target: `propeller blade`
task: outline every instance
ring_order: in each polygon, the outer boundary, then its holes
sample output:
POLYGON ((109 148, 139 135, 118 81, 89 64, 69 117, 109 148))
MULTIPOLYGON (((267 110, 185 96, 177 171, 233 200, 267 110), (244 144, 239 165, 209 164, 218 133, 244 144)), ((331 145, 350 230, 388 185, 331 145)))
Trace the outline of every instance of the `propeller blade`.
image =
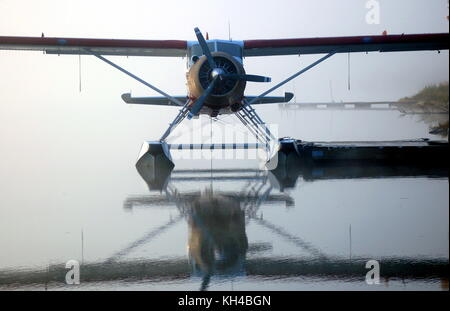
POLYGON ((204 92, 196 101, 192 107, 190 112, 188 113, 187 117, 189 120, 193 118, 196 114, 197 115, 203 106, 206 99, 210 94, 214 88, 219 76, 216 76, 209 85, 207 89, 204 92))
POLYGON ((221 77, 227 78, 245 81, 256 82, 271 82, 271 78, 269 77, 260 76, 256 75, 252 75, 232 74, 225 74, 221 77))
POLYGON ((203 53, 207 58, 209 64, 211 68, 212 69, 216 68, 216 65, 213 58, 208 46, 200 30, 196 27, 194 30, 197 37, 199 43, 202 49, 203 53))

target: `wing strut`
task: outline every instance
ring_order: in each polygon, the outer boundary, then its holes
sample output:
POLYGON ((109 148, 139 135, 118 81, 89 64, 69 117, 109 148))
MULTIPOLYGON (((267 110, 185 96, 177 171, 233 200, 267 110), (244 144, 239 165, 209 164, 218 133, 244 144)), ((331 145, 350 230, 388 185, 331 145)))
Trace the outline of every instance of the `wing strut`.
POLYGON ((312 68, 324 61, 335 54, 337 52, 331 52, 325 56, 308 66, 291 76, 260 95, 252 99, 248 104, 249 105, 250 105, 256 102, 261 98, 264 97, 273 91, 277 89, 293 79, 297 77, 312 68))
POLYGON ((288 78, 278 84, 260 95, 255 97, 248 102, 244 100, 243 104, 243 109, 235 113, 238 118, 256 137, 259 140, 265 145, 268 152, 269 158, 272 153, 271 146, 272 148, 271 142, 274 142, 275 144, 273 151, 277 151, 279 145, 275 138, 266 125, 261 119, 251 105, 283 85, 307 71, 312 68, 324 61, 336 53, 337 52, 331 52, 288 78))
POLYGON ((188 99, 181 109, 179 111, 177 115, 173 121, 169 126, 165 132, 160 138, 160 142, 164 142, 165 140, 171 133, 185 118, 190 112, 189 108, 192 103, 192 101, 188 99))
POLYGON ((150 88, 167 98, 172 102, 180 106, 184 106, 184 103, 168 94, 156 87, 147 82, 121 67, 118 65, 98 54, 93 52, 88 49, 85 49, 85 51, 103 61, 124 73, 136 80, 140 82, 150 88))
POLYGON ((172 102, 182 107, 172 123, 171 123, 166 131, 160 139, 161 142, 165 140, 170 134, 177 125, 181 123, 186 116, 188 115, 191 102, 188 98, 185 104, 176 98, 171 96, 163 91, 140 78, 104 57, 87 49, 85 50, 94 56, 110 65, 138 81, 162 95, 172 102))

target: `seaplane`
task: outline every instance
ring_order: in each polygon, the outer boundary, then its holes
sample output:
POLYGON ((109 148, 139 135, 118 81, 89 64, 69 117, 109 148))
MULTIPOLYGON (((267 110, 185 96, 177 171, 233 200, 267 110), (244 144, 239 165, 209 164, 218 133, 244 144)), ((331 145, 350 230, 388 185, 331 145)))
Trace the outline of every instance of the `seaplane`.
MULTIPOLYGON (((219 115, 234 114, 263 146, 278 146, 278 141, 253 107, 254 105, 276 103, 288 103, 293 97, 293 93, 287 93, 283 96, 267 96, 272 92, 338 53, 373 52, 391 52, 443 50, 449 50, 449 33, 382 35, 306 38, 247 40, 209 40, 208 34, 205 38, 199 28, 194 28, 197 41, 177 40, 136 40, 76 38, 36 37, 22 37, 0 36, 0 50, 21 50, 42 51, 48 54, 67 55, 91 55, 110 65, 153 90, 162 95, 157 97, 132 97, 130 93, 123 94, 122 99, 128 104, 175 106, 180 107, 178 113, 158 141, 150 142, 147 150, 155 154, 163 152, 170 158, 166 140, 176 127, 185 119, 189 120, 204 114, 216 119, 219 115), (107 55, 169 57, 185 57, 187 61, 187 94, 180 96, 172 96, 106 58, 107 55), (259 95, 247 95, 245 91, 247 82, 264 83, 272 82, 270 77, 245 73, 243 60, 247 57, 256 57, 278 55, 305 55, 308 54, 324 54, 320 58, 259 95)), ((220 148, 225 149, 225 144, 209 145, 208 149, 220 148)), ((202 143, 201 146, 189 146, 192 148, 205 149, 202 143)), ((237 144, 231 144, 234 149, 238 148, 237 144)), ((250 148, 245 144, 244 149, 250 148)))

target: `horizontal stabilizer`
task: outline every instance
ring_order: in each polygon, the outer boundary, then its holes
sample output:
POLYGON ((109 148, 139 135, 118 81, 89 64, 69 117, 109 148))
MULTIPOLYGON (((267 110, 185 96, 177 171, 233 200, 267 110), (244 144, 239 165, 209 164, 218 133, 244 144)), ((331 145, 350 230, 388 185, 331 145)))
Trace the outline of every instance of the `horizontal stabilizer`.
MULTIPOLYGON (((121 96, 124 101, 128 104, 135 104, 152 105, 173 106, 179 106, 172 102, 167 98, 162 96, 152 97, 131 97, 131 93, 126 93, 121 96)), ((184 103, 187 99, 187 96, 175 96, 176 99, 184 103)))
MULTIPOLYGON (((279 96, 277 97, 270 97, 272 96, 263 97, 259 99, 254 103, 252 104, 261 104, 280 103, 286 103, 290 101, 294 96, 294 95, 295 94, 286 92, 284 97, 279 96)), ((256 96, 247 96, 245 97, 248 102, 252 101, 256 96)))

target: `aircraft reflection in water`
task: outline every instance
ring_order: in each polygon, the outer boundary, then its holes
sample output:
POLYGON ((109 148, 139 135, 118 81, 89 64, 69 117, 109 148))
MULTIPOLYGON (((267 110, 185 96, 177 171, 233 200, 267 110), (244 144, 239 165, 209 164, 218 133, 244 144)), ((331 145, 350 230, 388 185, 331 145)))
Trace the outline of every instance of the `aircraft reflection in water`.
POLYGON ((245 215, 238 201, 221 195, 216 195, 211 191, 207 191, 204 195, 194 200, 191 204, 191 210, 189 214, 189 254, 193 269, 205 278, 201 288, 206 288, 210 276, 218 272, 224 274, 238 274, 243 271, 245 257, 248 247, 248 243, 245 228, 245 215))
MULTIPOLYGON (((189 227, 189 236, 188 241, 189 259, 194 275, 202 277, 201 290, 206 289, 212 275, 231 276, 245 275, 245 260, 249 247, 245 229, 246 221, 256 217, 258 209, 264 201, 283 202, 288 206, 293 206, 293 199, 287 195, 283 194, 276 195, 271 194, 272 186, 268 181, 267 172, 252 170, 188 170, 173 172, 171 167, 154 169, 152 158, 144 155, 136 165, 138 172, 147 183, 150 191, 163 191, 168 202, 174 203, 181 213, 187 220, 189 227), (240 191, 215 191, 213 186, 207 186, 201 191, 182 193, 173 184, 184 181, 198 182, 205 181, 247 181, 247 186, 240 191)), ((160 196, 129 197, 125 202, 125 208, 132 208, 138 206, 149 206, 155 203, 162 204, 160 196)), ((250 252, 272 248, 266 244, 254 244, 250 246, 250 252)))
MULTIPOLYGON (((322 179, 355 178, 389 178, 413 176, 448 178, 448 169, 436 167, 393 167, 367 164, 341 167, 336 165, 303 164, 288 160, 274 171, 242 170, 172 170, 171 166, 155 168, 151 157, 143 156, 136 166, 138 171, 149 187, 150 194, 128 196, 123 204, 125 210, 168 207, 177 209, 178 215, 159 227, 153 228, 138 239, 101 262, 83 263, 81 269, 80 284, 117 281, 159 282, 193 280, 199 277, 199 288, 204 291, 217 280, 231 280, 237 277, 249 279, 275 279, 279 282, 295 278, 318 278, 322 280, 352 282, 363 285, 367 270, 364 265, 370 258, 338 256, 327 254, 301 237, 293 235, 284 228, 273 224, 268 217, 263 217, 263 209, 269 204, 273 207, 295 208, 294 199, 282 191, 296 186, 297 179, 306 182, 322 179), (127 256, 140 247, 150 245, 153 240, 183 219, 187 221, 189 229, 188 243, 189 257, 140 258, 136 259, 127 256), (246 235, 246 227, 249 221, 299 249, 302 255, 286 257, 266 253, 272 251, 273 245, 265 241, 254 243, 255 237, 246 235)), ((448 258, 383 257, 379 258, 382 262, 382 279, 386 284, 390 280, 440 280, 442 288, 448 289, 448 258)), ((66 273, 65 263, 50 265, 46 271, 0 271, 0 286, 41 286, 45 283, 63 287, 66 273)))
MULTIPOLYGON (((294 200, 287 194, 271 194, 274 189, 282 190, 294 187, 298 178, 302 176, 305 181, 320 179, 351 178, 402 177, 410 176, 448 177, 447 168, 402 166, 388 167, 375 164, 355 167, 330 165, 325 166, 303 165, 299 162, 286 162, 286 166, 280 166, 274 171, 230 170, 186 170, 172 171, 171 167, 155 168, 151 159, 144 156, 136 165, 138 172, 146 182, 150 191, 160 191, 165 193, 166 202, 174 203, 189 224, 189 259, 193 275, 202 277, 201 290, 207 289, 211 276, 216 275, 232 277, 236 276, 255 275, 277 277, 307 275, 339 277, 345 279, 359 278, 365 273, 363 260, 329 257, 320 250, 309 243, 262 218, 261 205, 268 202, 283 203, 287 207, 294 207, 294 200), (246 254, 264 251, 273 247, 268 243, 249 244, 244 226, 251 220, 299 247, 311 255, 312 259, 301 258, 288 260, 284 258, 246 259, 246 254), (202 191, 186 192, 182 193, 175 185, 177 183, 203 181, 247 181, 247 186, 243 189, 227 192, 214 190, 212 186, 208 186, 202 191)), ((388 272, 384 277, 416 278, 441 277, 445 287, 449 260, 429 260, 425 261, 397 258, 383 260, 383 268, 388 272)), ((123 206, 128 209, 162 204, 164 199, 157 195, 128 197, 123 206)))

